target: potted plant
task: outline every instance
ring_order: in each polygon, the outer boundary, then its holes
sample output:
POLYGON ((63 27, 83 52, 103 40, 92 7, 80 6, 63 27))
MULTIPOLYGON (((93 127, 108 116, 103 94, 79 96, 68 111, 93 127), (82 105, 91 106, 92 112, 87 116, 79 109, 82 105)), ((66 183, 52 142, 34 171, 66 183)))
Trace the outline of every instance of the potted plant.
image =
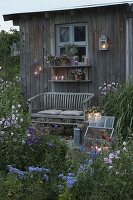
POLYGON ((61 65, 65 65, 70 63, 70 58, 66 55, 62 55, 58 57, 56 57, 56 61, 61 65))
POLYGON ((78 51, 78 47, 76 45, 72 44, 68 44, 64 46, 65 48, 65 55, 66 55, 70 58, 71 58, 76 55, 78 51))
POLYGON ((45 59, 45 62, 49 64, 49 63, 53 65, 65 65, 70 63, 70 59, 67 55, 63 55, 59 56, 48 55, 45 59))
POLYGON ((72 70, 72 73, 75 80, 85 80, 86 70, 82 68, 74 68, 76 69, 72 70))
POLYGON ((48 55, 45 59, 46 64, 47 63, 54 64, 56 60, 56 56, 50 55, 48 55))

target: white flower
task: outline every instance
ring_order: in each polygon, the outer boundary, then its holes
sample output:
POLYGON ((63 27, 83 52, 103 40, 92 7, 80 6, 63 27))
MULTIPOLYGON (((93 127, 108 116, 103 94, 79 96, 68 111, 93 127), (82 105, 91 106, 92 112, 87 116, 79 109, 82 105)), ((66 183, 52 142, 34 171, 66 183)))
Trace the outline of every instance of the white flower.
POLYGON ((11 133, 12 137, 14 134, 12 131, 11 133))
POLYGON ((16 110, 15 113, 18 113, 18 110, 16 110))
POLYGON ((109 165, 109 169, 112 169, 113 168, 112 164, 110 167, 109 165))
POLYGON ((112 82, 112 85, 115 85, 115 82, 112 82))
POLYGON ((15 120, 14 119, 13 124, 17 124, 17 121, 15 120))
POLYGON ((21 115, 18 113, 15 115, 18 117, 21 115))
POLYGON ((3 116, 2 121, 5 121, 5 118, 3 116))
POLYGON ((15 107, 16 106, 12 105, 12 109, 15 109, 15 107))
POLYGON ((20 122, 23 122, 23 118, 22 119, 21 117, 20 122))
POLYGON ((15 120, 16 118, 14 114, 12 114, 12 119, 15 120))
POLYGON ((2 123, 4 122, 0 121, 0 125, 4 124, 2 123))
POLYGON ((124 141, 123 144, 125 147, 127 143, 124 141))
POLYGON ((25 140, 22 140, 22 144, 25 144, 26 143, 25 140))
POLYGON ((29 137, 32 135, 28 134, 26 135, 29 137))
POLYGON ((116 154, 114 158, 116 159, 120 159, 120 157, 116 154))
POLYGON ((22 105, 18 104, 18 108, 22 107, 20 106, 22 105))
POLYGON ((4 131, 0 131, 0 135, 4 135, 6 133, 4 131))
POLYGON ((120 154, 120 150, 119 150, 115 152, 118 154, 120 154))
POLYGON ((125 146, 122 150, 125 151, 127 150, 125 146))

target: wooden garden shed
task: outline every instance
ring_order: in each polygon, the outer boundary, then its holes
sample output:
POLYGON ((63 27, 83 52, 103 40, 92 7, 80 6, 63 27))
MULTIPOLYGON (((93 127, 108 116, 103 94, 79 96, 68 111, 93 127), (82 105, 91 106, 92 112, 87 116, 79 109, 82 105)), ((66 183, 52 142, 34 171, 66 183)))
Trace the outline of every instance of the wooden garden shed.
POLYGON ((133 7, 132 5, 133 1, 96 0, 92 1, 87 0, 85 1, 73 1, 69 4, 70 1, 59 1, 59 6, 52 7, 52 1, 49 0, 49 6, 45 7, 45 0, 43 5, 40 5, 40 10, 18 13, 8 14, 4 15, 4 21, 13 20, 14 25, 20 25, 20 54, 21 78, 25 94, 27 98, 46 91, 67 92, 89 92, 94 93, 97 98, 99 86, 106 82, 108 83, 113 82, 124 82, 133 76, 133 7), (78 66, 66 66, 54 66, 49 64, 44 60, 50 55, 60 56, 61 52, 63 52, 63 45, 67 44, 74 44, 78 46, 78 50, 79 62, 78 66), (87 73, 87 76, 85 80, 74 80, 70 78, 69 73, 75 67, 85 69, 87 73), (85 60, 86 58, 86 62, 84 65, 85 60))

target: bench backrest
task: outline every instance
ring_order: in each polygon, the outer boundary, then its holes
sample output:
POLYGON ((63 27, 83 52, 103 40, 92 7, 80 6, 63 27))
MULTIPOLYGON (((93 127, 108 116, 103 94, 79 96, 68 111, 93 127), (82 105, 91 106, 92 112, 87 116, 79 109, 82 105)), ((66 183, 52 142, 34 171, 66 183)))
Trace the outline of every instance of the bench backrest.
POLYGON ((91 99, 94 95, 91 93, 59 93, 53 92, 49 92, 44 94, 44 108, 49 109, 64 109, 79 110, 83 110, 84 106, 84 101, 88 99, 91 99))

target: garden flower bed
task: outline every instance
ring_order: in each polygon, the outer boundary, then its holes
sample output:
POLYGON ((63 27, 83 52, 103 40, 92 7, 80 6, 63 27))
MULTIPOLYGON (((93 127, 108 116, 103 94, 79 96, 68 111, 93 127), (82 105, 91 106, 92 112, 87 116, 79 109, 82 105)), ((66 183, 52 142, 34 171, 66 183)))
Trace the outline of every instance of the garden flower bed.
MULTIPOLYGON (((133 194, 132 186, 133 182, 133 132, 129 125, 124 134, 125 138, 120 137, 119 142, 114 149, 111 148, 107 151, 97 151, 97 149, 88 153, 82 149, 77 150, 69 148, 64 140, 60 140, 55 133, 55 131, 51 132, 47 127, 40 126, 34 127, 30 122, 30 113, 25 109, 26 103, 21 95, 21 89, 18 84, 11 83, 7 83, 1 89, 0 104, 1 108, 0 119, 0 199, 3 200, 32 200, 99 200, 114 200, 132 200, 133 194)), ((124 121, 124 122, 128 124, 130 121, 124 121)), ((54 129, 59 129, 57 125, 54 129)), ((126 115, 128 117, 127 112, 126 115)))

